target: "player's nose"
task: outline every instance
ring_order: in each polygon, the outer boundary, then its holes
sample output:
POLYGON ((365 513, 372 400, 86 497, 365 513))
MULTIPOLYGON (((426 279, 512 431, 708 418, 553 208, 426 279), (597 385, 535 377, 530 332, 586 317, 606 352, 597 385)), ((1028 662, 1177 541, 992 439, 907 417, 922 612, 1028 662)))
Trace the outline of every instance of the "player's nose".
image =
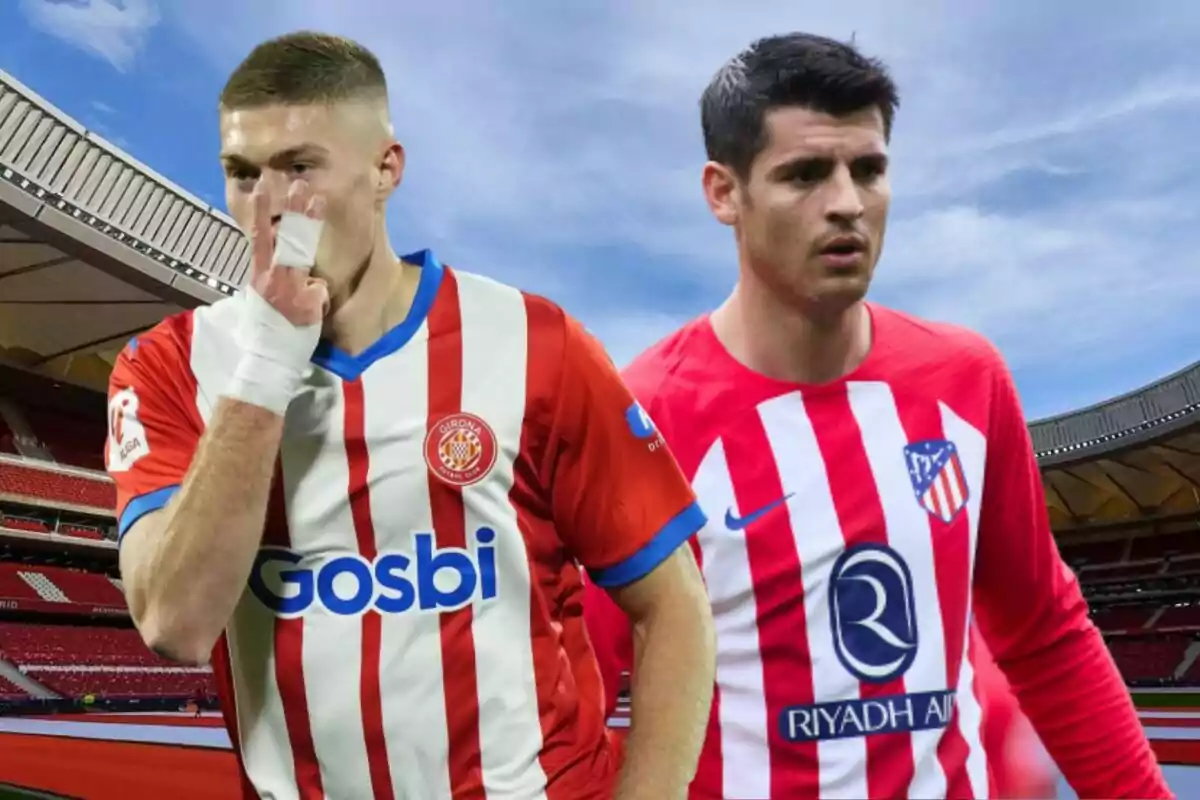
POLYGON ((857 220, 864 213, 864 207, 858 184, 854 180, 848 169, 840 168, 830 177, 827 186, 826 218, 833 221, 857 220))
POLYGON ((266 194, 267 203, 273 226, 277 224, 287 205, 287 199, 290 184, 286 177, 273 170, 265 170, 261 175, 255 188, 258 193, 266 194))

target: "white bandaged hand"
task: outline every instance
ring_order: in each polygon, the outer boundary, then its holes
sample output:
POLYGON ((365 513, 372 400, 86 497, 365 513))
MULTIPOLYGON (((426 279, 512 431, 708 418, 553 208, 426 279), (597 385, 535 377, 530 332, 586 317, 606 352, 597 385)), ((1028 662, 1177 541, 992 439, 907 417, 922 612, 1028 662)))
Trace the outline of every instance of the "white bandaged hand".
POLYGON ((239 298, 239 323, 236 337, 243 352, 226 391, 226 396, 267 409, 282 416, 300 389, 322 332, 320 322, 305 326, 294 325, 268 302, 253 287, 247 286, 239 298))

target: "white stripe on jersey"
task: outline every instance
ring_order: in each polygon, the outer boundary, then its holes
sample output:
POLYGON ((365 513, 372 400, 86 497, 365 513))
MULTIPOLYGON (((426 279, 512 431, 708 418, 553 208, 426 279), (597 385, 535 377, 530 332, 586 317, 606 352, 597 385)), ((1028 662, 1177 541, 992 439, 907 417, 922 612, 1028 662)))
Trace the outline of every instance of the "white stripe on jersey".
MULTIPOLYGON (((967 511, 969 521, 968 578, 972 586, 978 538, 978 529, 985 474, 987 443, 986 436, 944 404, 939 403, 944 437, 955 443, 964 472, 963 478, 968 489, 967 511)), ((964 638, 957 697, 961 733, 969 749, 966 766, 972 789, 976 798, 986 798, 988 791, 987 763, 982 741, 982 711, 974 689, 974 669, 966 653, 970 637, 969 633, 964 638)))
MULTIPOLYGON (((428 330, 426 323, 402 350, 374 363, 363 377, 364 432, 370 445, 369 484, 387 490, 370 492, 378 552, 414 552, 413 533, 433 531, 424 445, 428 414, 429 382, 428 330), (387 525, 391 520, 404 520, 412 529, 387 525)), ((450 796, 449 775, 445 765, 449 749, 444 704, 443 668, 439 615, 414 611, 401 614, 381 614, 380 659, 381 702, 387 754, 395 797, 450 796)), ((353 653, 346 656, 357 663, 353 653)))
MULTIPOLYGON (((280 451, 284 493, 291 550, 305 554, 299 566, 315 570, 331 558, 359 553, 351 506, 346 501, 350 472, 344 443, 345 399, 340 379, 322 370, 314 370, 309 385, 320 385, 319 395, 304 391, 290 405, 285 420, 285 432, 280 451)), ((362 787, 362 777, 370 775, 364 731, 361 693, 363 640, 361 616, 333 614, 316 604, 303 615, 302 664, 309 726, 324 789, 329 797, 351 796, 362 787)), ((340 597, 352 596, 357 588, 351 575, 342 574, 333 586, 340 597)), ((284 663, 284 669, 295 669, 295 665, 284 663)))
MULTIPOLYGON (((862 434, 862 440, 879 495, 889 546, 902 555, 910 570, 920 641, 913 662, 903 676, 906 693, 943 691, 948 688, 944 632, 929 513, 914 501, 912 482, 903 453, 909 443, 890 386, 880 382, 851 382, 847 386, 851 408, 862 434)), ((947 789, 947 781, 936 749, 945 729, 911 730, 914 773, 907 794, 917 798, 943 797, 947 789)))
POLYGON ((531 641, 531 584, 527 551, 510 498, 526 406, 528 334, 524 296, 517 290, 478 276, 457 274, 462 324, 463 411, 477 415, 489 423, 501 448, 490 480, 463 488, 468 547, 478 550, 472 533, 482 526, 494 528, 498 591, 503 601, 475 605, 472 627, 476 653, 476 677, 479 696, 488 700, 479 707, 480 743, 484 785, 492 797, 543 798, 546 779, 538 758, 543 743, 531 641), (498 331, 508 334, 498 341, 498 331))
MULTIPOLYGON (((791 393, 764 402, 758 408, 785 492, 795 492, 795 498, 786 505, 802 572, 808 650, 811 659, 814 703, 860 698, 860 682, 842 666, 835 654, 828 596, 829 580, 834 561, 842 550, 843 535, 822 454, 800 393, 791 393)), ((867 753, 865 737, 818 740, 817 747, 821 798, 864 798, 868 796, 865 765, 867 753)), ((741 766, 726 761, 726 770, 737 771, 741 766)))
POLYGON ((709 521, 697 535, 704 578, 714 615, 717 644, 716 682, 720 692, 717 706, 723 762, 737 767, 723 770, 723 796, 753 800, 769 798, 771 773, 769 751, 766 740, 768 723, 757 615, 757 604, 744 534, 729 531, 723 524, 725 509, 737 507, 724 447, 719 439, 704 458, 693 481, 694 490, 704 504, 709 521))

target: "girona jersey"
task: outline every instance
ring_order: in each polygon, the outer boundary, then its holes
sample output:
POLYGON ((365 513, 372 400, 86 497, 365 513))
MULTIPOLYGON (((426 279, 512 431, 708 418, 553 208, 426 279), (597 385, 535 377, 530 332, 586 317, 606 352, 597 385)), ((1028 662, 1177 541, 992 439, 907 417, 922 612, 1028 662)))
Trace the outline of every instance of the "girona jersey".
MULTIPOLYGON (((643 354, 624 375, 690 478, 709 521, 692 542, 704 574, 716 624, 718 654, 714 704, 692 794, 693 798, 987 798, 995 783, 987 745, 986 699, 1007 691, 973 632, 975 620, 1047 747, 1081 796, 1169 796, 1127 695, 1088 613, 1075 578, 1059 557, 1046 518, 1040 479, 1011 377, 995 349, 975 334, 871 305, 872 349, 861 366, 844 379, 816 387, 780 382, 754 373, 729 356, 706 318, 694 321, 643 354)), ((616 683, 613 668, 630 668, 628 640, 607 632, 613 618, 598 595, 587 602, 598 648, 613 648, 602 660, 610 693, 616 683)), ((1012 720, 1011 705, 993 717, 1000 726, 1012 720)))
MULTIPOLYGON (((448 269, 427 252, 409 257, 423 269, 409 318, 356 358, 322 344, 301 392, 288 409, 271 512, 247 588, 212 657, 228 729, 242 766, 247 798, 607 798, 617 765, 603 722, 598 674, 581 618, 579 563, 599 585, 617 586, 643 577, 704 523, 690 487, 666 449, 645 436, 631 395, 598 344, 555 305, 491 281, 448 269)), ((117 484, 121 534, 141 516, 166 504, 181 482, 236 360, 236 297, 165 321, 123 352, 111 380, 108 467, 117 484)))

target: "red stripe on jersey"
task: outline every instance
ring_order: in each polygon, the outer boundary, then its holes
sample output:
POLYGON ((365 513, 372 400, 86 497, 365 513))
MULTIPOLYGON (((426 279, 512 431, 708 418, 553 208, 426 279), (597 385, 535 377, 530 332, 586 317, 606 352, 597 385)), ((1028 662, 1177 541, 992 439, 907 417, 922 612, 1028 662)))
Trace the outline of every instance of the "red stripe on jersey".
MULTIPOLYGON (((862 532, 855 536, 846 537, 846 548, 866 543, 887 544, 886 522, 878 490, 865 448, 861 430, 851 408, 846 387, 834 392, 820 392, 805 395, 805 404, 826 470, 837 516, 844 535, 849 531, 862 532)), ((906 796, 915 772, 910 733, 906 732, 875 733, 866 737, 868 794, 872 799, 906 796)), ((903 677, 884 683, 859 682, 862 700, 906 694, 903 677)))
MULTIPOLYGON (((948 525, 932 515, 928 515, 940 609, 969 609, 970 535, 966 506, 948 525)), ((969 799, 984 793, 986 787, 972 787, 966 769, 969 747, 962 733, 959 708, 956 702, 949 724, 938 743, 937 754, 947 780, 947 797, 969 799)), ((939 407, 924 398, 908 398, 903 393, 903 383, 892 387, 901 425, 909 442, 941 439, 945 437, 939 407)), ((951 614, 942 614, 947 671, 947 688, 957 688, 965 642, 967 619, 951 614)), ((959 459, 953 458, 941 475, 944 502, 952 502, 950 483, 966 486, 959 459)), ((966 487, 977 491, 981 487, 966 487)))
POLYGON ((541 297, 524 296, 528 334, 526 377, 526 414, 510 497, 517 512, 517 524, 526 542, 531 580, 530 615, 532 652, 543 743, 539 760, 547 780, 547 800, 576 800, 583 797, 610 797, 615 783, 616 749, 609 740, 604 717, 603 686, 582 613, 583 588, 578 569, 564 557, 562 543, 555 528, 541 477, 547 458, 547 435, 552 429, 564 355, 564 319, 562 311, 541 297), (570 704, 571 697, 578 697, 578 704, 570 704))
MULTIPOLYGON (((787 707, 815 703, 800 564, 789 514, 773 513, 754 521, 743 532, 754 590, 771 760, 770 790, 771 797, 795 797, 814 796, 818 793, 817 742, 790 742, 783 739, 778 721, 787 707), (786 766, 777 758, 786 752, 786 766)), ((726 459, 738 510, 743 514, 766 507, 784 497, 785 490, 777 469, 762 468, 773 447, 759 416, 753 415, 723 436, 726 459)))
MULTIPOLYGON (((475 650, 472 630, 473 610, 468 607, 440 614, 442 666, 449 752, 448 763, 450 785, 455 800, 484 797, 475 650)), ((452 271, 446 267, 440 291, 428 317, 429 408, 428 429, 432 430, 442 417, 461 411, 463 368, 461 318, 457 282, 452 271)), ((467 548, 465 513, 461 488, 441 481, 430 471, 429 482, 430 504, 437 548, 467 548)))
MULTIPOLYGON (((365 744, 373 795, 376 800, 392 800, 394 793, 387 752, 382 713, 380 670, 382 620, 378 611, 369 608, 362 616, 360 699, 365 744)), ((369 454, 366 442, 364 398, 361 379, 343 382, 345 405, 344 436, 349 475, 348 486, 350 506, 359 553, 365 560, 374 561, 377 552, 371 508, 369 481, 369 454)))
MULTIPOLYGON (((242 795, 243 800, 258 800, 259 794, 249 779, 242 755, 236 709, 236 702, 222 701, 220 707, 226 729, 237 761, 242 795)), ((212 654, 212 667, 215 681, 220 697, 232 699, 236 697, 232 677, 232 663, 229 655, 227 638, 224 633, 219 637, 212 654)))
MULTIPOLYGON (((324 793, 319 763, 316 758, 308 708, 303 665, 304 618, 287 619, 276 617, 274 624, 275 674, 292 752, 298 793, 301 800, 323 800, 324 793)), ((281 465, 277 465, 276 474, 271 491, 263 540, 264 545, 285 548, 290 548, 290 533, 287 527, 286 501, 284 496, 281 465)))

